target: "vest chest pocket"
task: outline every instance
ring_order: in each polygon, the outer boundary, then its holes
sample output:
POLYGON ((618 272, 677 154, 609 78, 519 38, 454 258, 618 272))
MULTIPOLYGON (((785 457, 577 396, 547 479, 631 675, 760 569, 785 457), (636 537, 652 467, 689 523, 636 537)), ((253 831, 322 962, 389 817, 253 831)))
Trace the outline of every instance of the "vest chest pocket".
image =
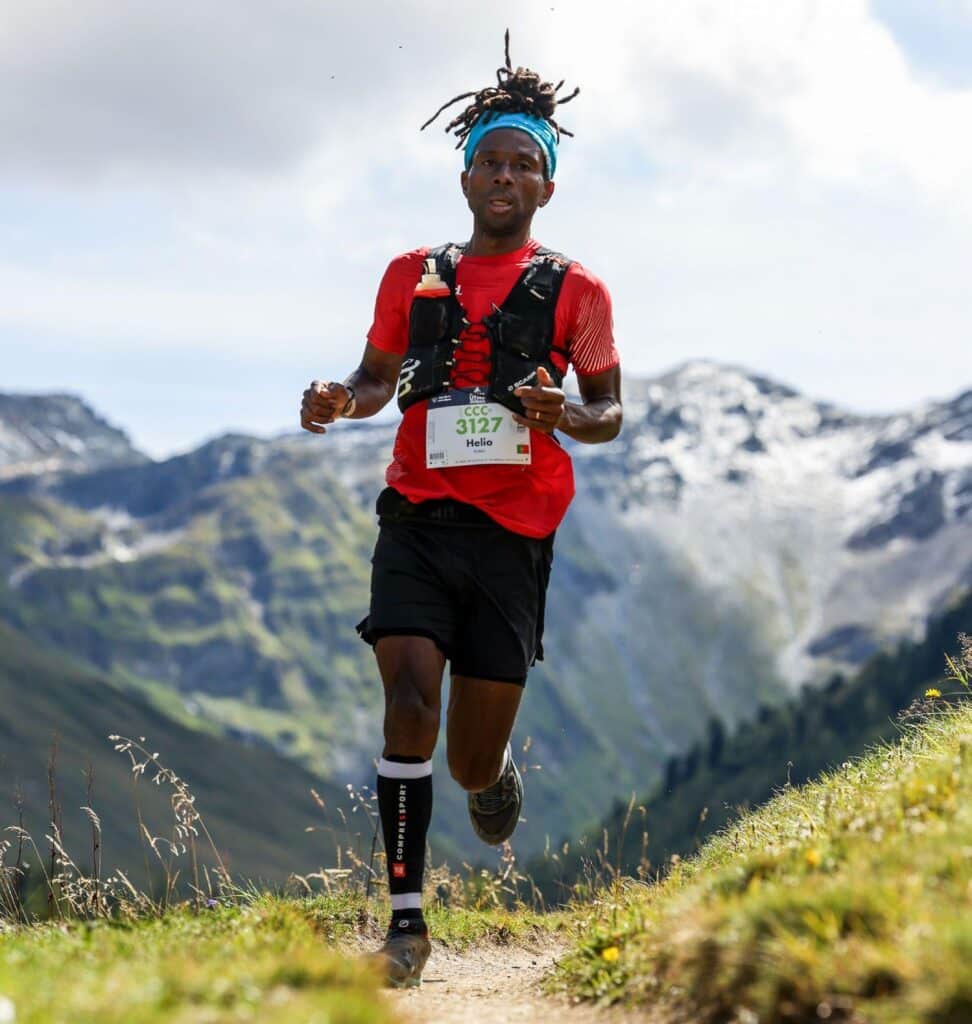
POLYGON ((528 318, 498 310, 486 319, 496 349, 511 356, 531 361, 535 363, 547 355, 549 348, 547 324, 539 317, 528 318))
POLYGON ((422 347, 434 345, 446 340, 449 330, 450 317, 446 302, 440 299, 423 299, 414 299, 410 308, 409 326, 409 345, 422 347))
POLYGON ((493 342, 491 388, 495 400, 520 415, 525 411, 522 403, 513 393, 518 386, 536 386, 538 365, 545 365, 558 386, 563 376, 550 361, 550 348, 549 335, 552 329, 545 319, 538 317, 526 318, 500 310, 491 315, 487 322, 493 342))
POLYGON ((448 377, 454 354, 453 333, 457 326, 452 312, 451 299, 415 297, 412 303, 409 316, 409 344, 399 380, 398 403, 403 413, 410 404, 438 393, 448 377))

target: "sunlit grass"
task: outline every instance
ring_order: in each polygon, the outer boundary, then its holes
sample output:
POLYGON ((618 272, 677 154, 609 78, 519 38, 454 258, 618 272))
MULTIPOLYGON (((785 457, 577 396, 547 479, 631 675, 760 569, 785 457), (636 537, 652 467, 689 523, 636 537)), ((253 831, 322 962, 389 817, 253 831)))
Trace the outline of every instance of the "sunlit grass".
POLYGON ((928 1021, 957 1024, 972 1017, 972 707, 940 705, 906 730, 899 744, 877 748, 806 787, 786 790, 770 803, 713 838, 694 859, 674 863, 666 880, 656 885, 621 883, 588 907, 575 908, 584 936, 552 984, 575 995, 602 1000, 663 1004, 692 1022, 843 1020, 904 1024, 928 1021))
POLYGON ((163 918, 123 922, 99 920, 58 925, 46 924, 0 933, 0 1000, 7 999, 19 1024, 74 1024, 88 1021, 148 1024, 254 1020, 269 1024, 326 1021, 336 1024, 380 1023, 390 1018, 376 991, 376 979, 356 960, 327 947, 327 937, 315 926, 314 917, 295 903, 266 899, 245 906, 207 910, 197 915, 187 910, 167 913, 163 918))

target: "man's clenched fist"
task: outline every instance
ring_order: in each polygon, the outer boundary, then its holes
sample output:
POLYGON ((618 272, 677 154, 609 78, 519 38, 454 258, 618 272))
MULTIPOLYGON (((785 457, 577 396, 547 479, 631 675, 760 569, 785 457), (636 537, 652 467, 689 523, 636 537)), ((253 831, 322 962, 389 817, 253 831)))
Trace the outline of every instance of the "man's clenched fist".
POLYGON ((324 424, 329 424, 339 417, 350 399, 350 394, 347 388, 342 384, 332 382, 327 383, 315 379, 303 394, 301 410, 301 425, 304 429, 314 433, 322 434, 326 432, 324 424))

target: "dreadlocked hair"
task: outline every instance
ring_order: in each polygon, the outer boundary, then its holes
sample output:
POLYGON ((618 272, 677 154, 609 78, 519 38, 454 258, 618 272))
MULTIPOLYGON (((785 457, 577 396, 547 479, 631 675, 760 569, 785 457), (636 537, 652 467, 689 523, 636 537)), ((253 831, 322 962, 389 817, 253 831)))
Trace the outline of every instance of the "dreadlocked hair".
POLYGON ((462 93, 444 104, 420 127, 422 131, 435 121, 447 108, 464 99, 474 97, 473 102, 446 126, 445 131, 454 133, 458 140, 456 150, 461 148, 475 124, 482 118, 485 122, 502 113, 523 113, 543 118, 555 129, 558 144, 562 135, 573 137, 573 133, 559 125, 553 116, 555 108, 575 98, 580 92, 579 87, 565 97, 557 97, 557 93, 564 84, 563 80, 556 85, 542 81, 539 74, 527 68, 519 67, 514 71, 510 57, 510 36, 508 28, 505 33, 505 65, 496 70, 497 84, 478 91, 462 93))

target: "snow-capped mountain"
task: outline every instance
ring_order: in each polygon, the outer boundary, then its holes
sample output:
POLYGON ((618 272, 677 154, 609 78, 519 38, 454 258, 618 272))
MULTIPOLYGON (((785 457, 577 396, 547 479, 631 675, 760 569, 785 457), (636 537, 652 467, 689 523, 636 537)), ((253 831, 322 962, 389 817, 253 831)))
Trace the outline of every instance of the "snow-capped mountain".
POLYGON ((628 384, 625 400, 625 430, 610 446, 574 446, 579 493, 575 509, 595 547, 631 566, 620 601, 640 605, 653 598, 638 583, 646 562, 660 547, 678 571, 699 582, 718 604, 736 604, 774 651, 780 676, 795 686, 836 667, 851 667, 896 638, 914 635, 957 587, 972 585, 972 391, 895 416, 855 416, 743 370, 696 361, 656 379, 628 384))
POLYGON ((145 461, 145 457, 135 450, 124 432, 107 424, 85 402, 73 395, 30 395, 0 394, 0 480, 24 474, 37 474, 63 470, 85 471, 105 466, 145 461))

